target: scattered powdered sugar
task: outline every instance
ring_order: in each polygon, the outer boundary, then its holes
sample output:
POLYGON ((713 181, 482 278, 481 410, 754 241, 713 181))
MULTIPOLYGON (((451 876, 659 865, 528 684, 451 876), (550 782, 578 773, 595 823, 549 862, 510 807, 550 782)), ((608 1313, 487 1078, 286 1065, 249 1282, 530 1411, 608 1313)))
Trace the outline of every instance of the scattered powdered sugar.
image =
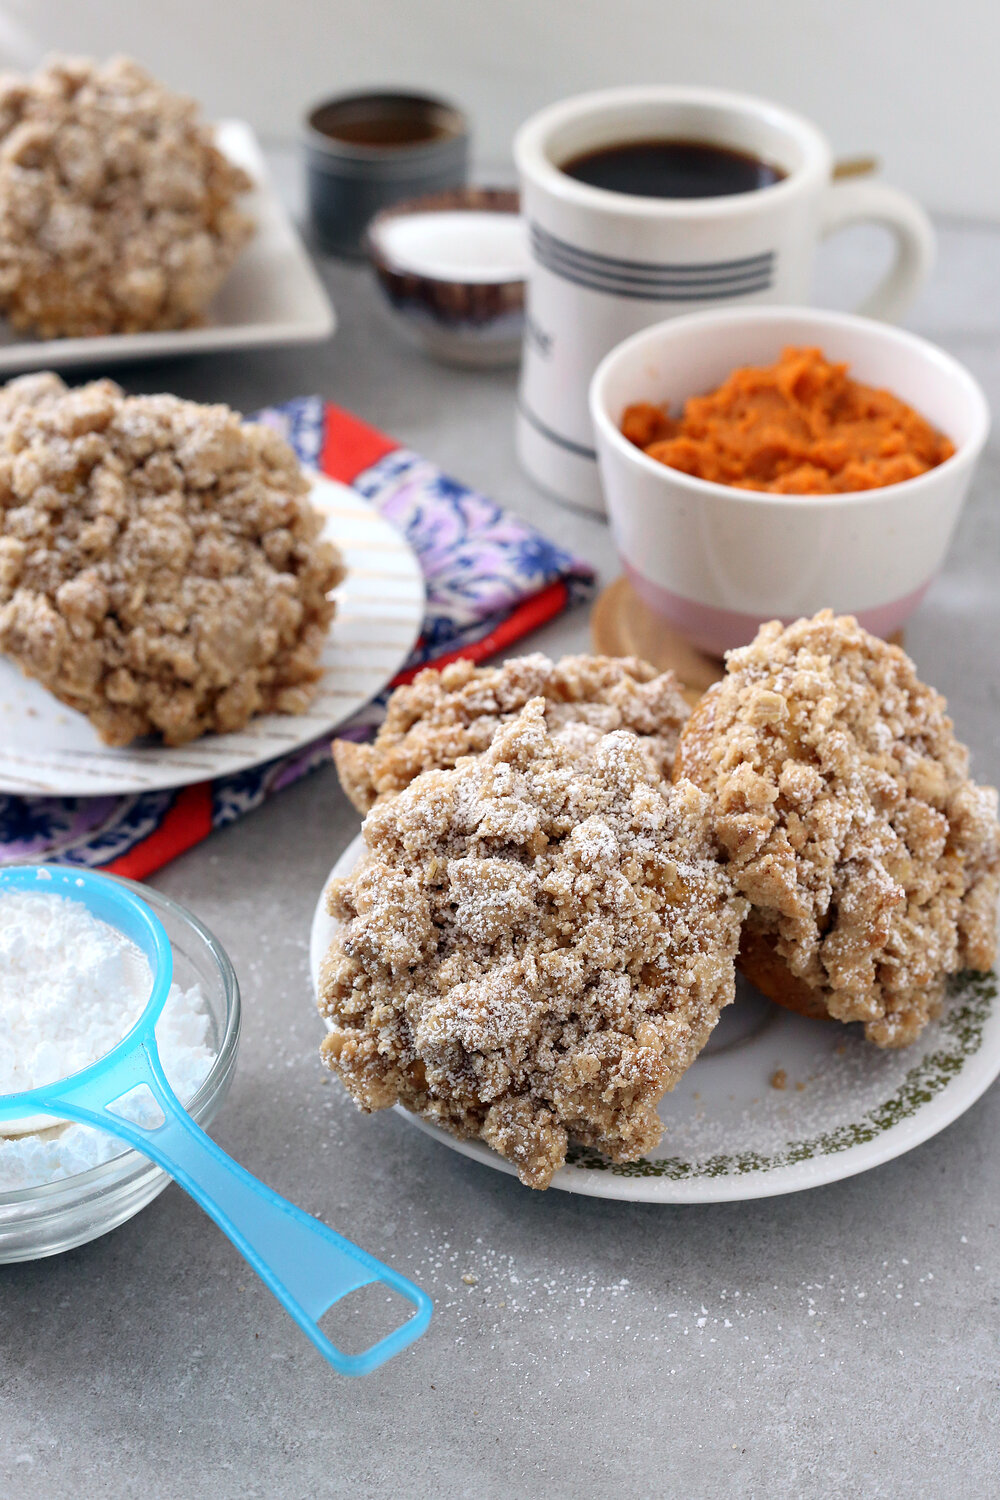
MULTIPOLYGON (((32 1088, 76 1072, 101 1058, 123 1037, 142 1012, 149 992, 150 974, 146 960, 126 938, 93 916, 83 904, 58 895, 11 891, 0 896, 0 1095, 32 1088)), ((0 1193, 70 1176, 104 1162, 125 1149, 117 1139, 93 1127, 71 1124, 20 1136, 0 1137, 0 1193)), ((166 1075, 183 1102, 190 1098, 205 1079, 215 1058, 204 997, 197 984, 186 990, 174 984, 155 1032, 166 1075)), ((159 1115, 151 1099, 134 1098, 121 1105, 122 1113, 142 1124, 154 1123, 159 1115)))
MULTIPOLYGON (((774 1284, 752 1273, 741 1285, 727 1284, 706 1268, 652 1279, 641 1267, 622 1272, 506 1253, 481 1236, 460 1244, 446 1239, 431 1249, 404 1257, 406 1271, 433 1293, 440 1339, 447 1329, 457 1348, 469 1343, 516 1360, 524 1371, 545 1366, 553 1371, 555 1386, 601 1376, 609 1361, 619 1371, 623 1348, 634 1346, 662 1349, 661 1378, 689 1376, 695 1359, 713 1358, 713 1345, 725 1358, 788 1369, 788 1336, 807 1338, 816 1358, 825 1359, 830 1336, 834 1359, 846 1338, 897 1336, 915 1308, 948 1306, 947 1278, 936 1278, 925 1257, 866 1258, 863 1274, 832 1270, 774 1284)), ((481 1400, 501 1378, 492 1366, 483 1370, 481 1400)), ((979 1273, 967 1235, 961 1234, 959 1254, 979 1273)))
MULTIPOLYGON (((735 1283, 704 1257, 699 1236, 674 1223, 684 1254, 655 1268, 643 1254, 624 1265, 578 1253, 565 1260, 551 1250, 556 1242, 567 1248, 566 1226, 515 1254, 498 1247, 488 1235, 463 1234, 459 1225, 445 1238, 430 1236, 408 1253, 394 1250, 400 1266, 434 1297, 439 1339, 502 1353, 523 1368, 548 1366, 557 1385, 599 1375, 607 1360, 619 1371, 622 1353, 629 1345, 662 1350, 661 1377, 686 1375, 696 1359, 711 1358, 714 1345, 728 1358, 742 1359, 737 1346, 748 1345, 749 1362, 788 1369, 789 1335, 809 1337, 816 1356, 825 1359, 829 1334, 836 1359, 845 1339, 853 1342, 870 1330, 899 1334, 915 1307, 937 1308, 942 1317, 952 1315, 953 1288, 929 1255, 949 1244, 965 1275, 983 1272, 982 1242, 961 1231, 963 1225, 940 1226, 931 1240, 903 1256, 882 1257, 867 1244, 834 1269, 810 1266, 807 1250, 789 1257, 782 1280, 772 1281, 753 1260, 735 1283)), ((503 1381, 489 1360, 481 1369, 483 1388, 503 1381)), ((418 1215, 427 1234, 434 1216, 432 1208, 418 1215)))

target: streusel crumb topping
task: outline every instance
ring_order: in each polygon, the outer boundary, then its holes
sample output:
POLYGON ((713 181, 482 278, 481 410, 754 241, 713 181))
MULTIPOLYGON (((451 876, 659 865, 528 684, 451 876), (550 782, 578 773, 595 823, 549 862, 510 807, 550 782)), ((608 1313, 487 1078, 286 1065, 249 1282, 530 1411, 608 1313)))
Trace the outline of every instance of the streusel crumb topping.
POLYGON ((544 698, 535 698, 498 730, 490 748, 450 769, 425 771, 397 796, 381 801, 364 820, 367 853, 352 876, 330 884, 328 908, 342 924, 321 968, 320 1007, 330 1026, 322 1056, 365 1111, 399 1102, 460 1136, 481 1138, 510 1160, 527 1185, 543 1189, 563 1162, 571 1138, 598 1147, 617 1161, 632 1160, 656 1144, 662 1131, 656 1104, 698 1054, 734 990, 734 961, 745 902, 733 897, 728 875, 715 858, 707 798, 688 782, 662 784, 633 732, 590 733, 567 742, 548 731, 544 698))
POLYGON ((345 740, 334 743, 334 758, 343 788, 359 811, 367 812, 379 798, 400 792, 422 771, 453 766, 461 756, 483 751, 489 746, 498 727, 519 713, 531 698, 544 697, 548 727, 555 730, 573 722, 588 724, 603 733, 624 727, 639 734, 660 775, 669 777, 679 733, 690 711, 673 672, 661 673, 636 658, 568 656, 554 662, 539 652, 481 669, 462 659, 438 671, 429 669, 419 673, 411 684, 396 689, 388 702, 386 716, 372 745, 361 745, 345 740))
POLYGON ((258 711, 302 712, 308 705, 320 674, 319 657, 335 607, 328 595, 344 575, 338 551, 318 536, 324 521, 307 499, 308 484, 290 447, 265 425, 243 424, 227 406, 203 406, 167 395, 130 397, 106 379, 69 391, 55 374, 22 377, 0 390, 0 649, 64 702, 88 715, 106 744, 121 745, 153 732, 175 746, 206 732, 241 729, 258 711))
POLYGON ((736 886, 753 903, 747 932, 767 939, 793 975, 820 995, 830 1016, 864 1023, 868 1039, 887 1047, 911 1042, 938 1008, 947 975, 962 968, 989 969, 995 957, 1000 852, 996 792, 969 780, 967 750, 956 740, 943 697, 920 681, 905 652, 866 633, 853 618, 824 612, 783 629, 777 621, 764 625, 751 645, 728 654, 726 677, 701 700, 681 740, 676 769, 711 794, 715 827, 736 886))
POLYGON ((194 102, 166 89, 129 58, 118 57, 101 64, 88 59, 55 58, 31 77, 0 76, 0 302, 16 328, 33 330, 45 338, 176 328, 199 320, 254 228, 236 200, 252 186, 249 176, 219 151, 194 102))

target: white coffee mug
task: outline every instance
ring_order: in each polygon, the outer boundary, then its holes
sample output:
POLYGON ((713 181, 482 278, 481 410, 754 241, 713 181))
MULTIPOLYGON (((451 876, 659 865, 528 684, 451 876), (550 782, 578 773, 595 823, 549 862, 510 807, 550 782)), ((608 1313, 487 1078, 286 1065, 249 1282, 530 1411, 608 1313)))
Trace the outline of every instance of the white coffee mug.
POLYGON ((833 182, 831 148, 816 127, 790 111, 750 96, 694 87, 654 86, 615 89, 581 96, 545 109, 522 126, 513 144, 532 249, 516 439, 521 463, 533 478, 556 497, 604 513, 587 397, 589 381, 601 359, 627 336, 671 316, 722 305, 807 302, 816 247, 823 237, 851 222, 876 221, 889 227, 896 239, 896 262, 859 310, 885 320, 899 318, 926 278, 933 258, 934 236, 927 216, 913 199, 881 183, 853 180, 833 182), (597 148, 657 138, 687 138, 738 149, 781 169, 783 178, 758 190, 718 197, 678 199, 644 197, 593 187, 565 174, 560 165, 597 148))

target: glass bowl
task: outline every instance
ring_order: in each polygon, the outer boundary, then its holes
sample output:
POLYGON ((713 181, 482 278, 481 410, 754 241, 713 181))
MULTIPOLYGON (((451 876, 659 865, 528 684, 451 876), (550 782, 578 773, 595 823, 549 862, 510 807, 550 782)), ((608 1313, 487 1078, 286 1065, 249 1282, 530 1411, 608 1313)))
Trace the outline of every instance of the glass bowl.
MULTIPOLYGON (((168 1186, 170 1176, 134 1149, 123 1146, 121 1153, 91 1170, 40 1185, 0 1193, 0 1263, 32 1260, 60 1253, 109 1232, 135 1215, 168 1186)), ((172 945, 175 981, 185 987, 200 984, 211 1023, 211 1041, 218 1052, 209 1074, 186 1108, 203 1129, 213 1120, 227 1094, 234 1073, 240 1032, 240 998, 236 976, 229 958, 214 936, 186 909, 150 887, 123 881, 145 900, 163 924, 172 945)))

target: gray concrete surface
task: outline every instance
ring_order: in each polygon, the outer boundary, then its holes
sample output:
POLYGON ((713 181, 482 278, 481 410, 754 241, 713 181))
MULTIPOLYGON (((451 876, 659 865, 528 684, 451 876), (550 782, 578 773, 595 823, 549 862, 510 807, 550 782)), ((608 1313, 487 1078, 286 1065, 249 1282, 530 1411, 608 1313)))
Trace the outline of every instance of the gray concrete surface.
MULTIPOLYGON (((534 1193, 431 1142, 392 1114, 365 1119, 321 1073, 307 971, 306 932, 325 874, 359 824, 326 769, 168 867, 154 883, 195 909, 228 947, 244 989, 245 1029, 237 1080, 215 1132, 221 1144, 274 1187, 422 1282, 437 1302, 432 1330, 413 1349, 364 1382, 333 1376, 201 1212, 175 1186, 118 1232, 54 1260, 0 1269, 0 1496, 7 1500, 377 1497, 812 1497, 995 1496, 1000 1489, 998 1360, 1000 1089, 928 1145, 865 1176, 786 1199, 700 1208, 658 1208, 534 1193)), ((363 270, 327 267, 342 326, 330 345, 129 369, 121 377, 131 391, 167 389, 244 408, 313 390, 340 401, 532 518, 614 576, 614 557, 605 527, 542 499, 518 472, 511 445, 512 374, 461 374, 428 364, 386 332, 363 270)), ((913 623, 908 642, 924 674, 946 691, 982 778, 1000 776, 999 445, 983 461, 946 570, 913 623)), ((1000 229, 943 225, 939 271, 911 321, 968 363, 1000 410, 1000 229)), ((877 263, 878 241, 854 235, 827 258, 823 289, 836 298, 877 263)), ((533 646, 584 647, 588 624, 582 612, 539 634, 533 646)))

